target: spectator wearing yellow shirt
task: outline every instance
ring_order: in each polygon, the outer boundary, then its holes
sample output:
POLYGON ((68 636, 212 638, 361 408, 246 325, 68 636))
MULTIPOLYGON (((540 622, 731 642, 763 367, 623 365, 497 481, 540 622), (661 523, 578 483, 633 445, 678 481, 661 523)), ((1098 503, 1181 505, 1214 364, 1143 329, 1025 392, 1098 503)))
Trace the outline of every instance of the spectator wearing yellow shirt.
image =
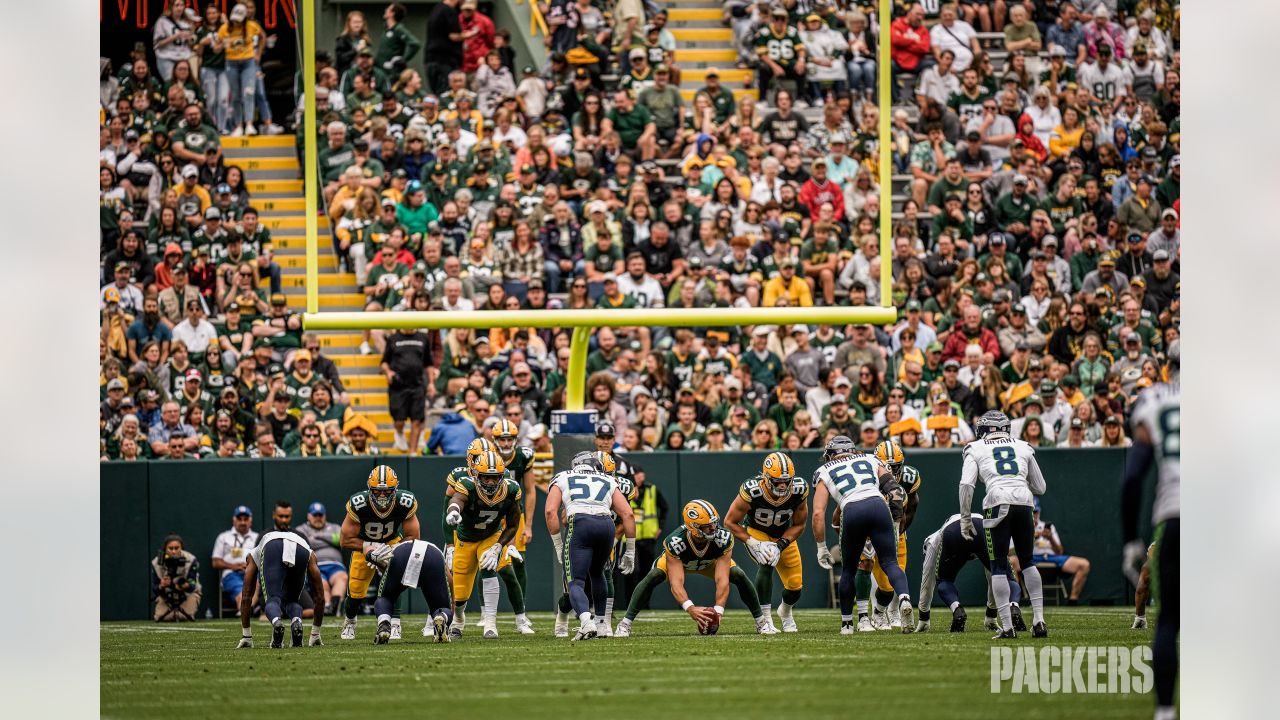
POLYGON ((260 25, 248 18, 247 8, 242 4, 236 4, 229 13, 228 20, 218 31, 218 36, 225 47, 226 69, 230 85, 234 127, 231 136, 256 135, 257 131, 252 122, 255 108, 259 53, 258 49, 266 43, 259 43, 255 46, 254 37, 266 36, 260 25))
POLYGON ((1068 156, 1080 143, 1084 128, 1080 121, 1079 112, 1073 107, 1067 106, 1062 113, 1062 122, 1051 131, 1049 143, 1050 160, 1054 160, 1068 156))
POLYGON ((779 267, 779 274, 765 282, 762 307, 776 307, 780 298, 786 298, 788 306, 813 307, 812 293, 807 283, 802 279, 796 278, 795 263, 793 259, 788 258, 782 261, 779 267))

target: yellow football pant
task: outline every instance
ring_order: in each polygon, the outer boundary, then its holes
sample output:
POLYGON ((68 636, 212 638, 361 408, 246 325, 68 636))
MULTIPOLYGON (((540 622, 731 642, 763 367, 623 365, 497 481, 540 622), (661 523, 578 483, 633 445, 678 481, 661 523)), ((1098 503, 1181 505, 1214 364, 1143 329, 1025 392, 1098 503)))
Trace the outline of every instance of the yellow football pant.
MULTIPOLYGON (((715 567, 713 562, 710 566, 696 570, 685 568, 686 574, 696 574, 714 580, 715 567)), ((666 571, 668 553, 664 551, 654 566, 660 569, 665 575, 666 571)), ((731 560, 731 568, 736 566, 736 562, 731 560)))
MULTIPOLYGON (((878 556, 874 562, 872 568, 872 574, 875 580, 878 589, 888 592, 892 592, 893 588, 887 576, 881 567, 878 556)), ((906 567, 907 555, 906 534, 901 532, 898 537, 897 556, 899 566, 905 573, 906 567)))
MULTIPOLYGON (((364 555, 361 551, 352 551, 349 573, 349 581, 347 591, 347 597, 354 599, 362 599, 367 597, 369 586, 376 573, 375 569, 366 563, 364 555)), ((403 539, 398 537, 386 544, 390 545, 398 544, 403 539)))
MULTIPOLYGON (((797 543, 792 542, 782 551, 775 568, 785 590, 801 590, 803 583, 801 554, 797 543)), ((776 539, 754 528, 747 527, 748 536, 764 542, 775 542, 776 539)))
MULTIPOLYGON (((455 604, 464 604, 469 598, 474 587, 476 575, 479 570, 479 558, 491 547, 495 545, 502 532, 498 530, 484 540, 476 542, 464 541, 454 536, 455 550, 453 560, 453 584, 455 604)), ((511 565, 505 551, 500 558, 497 571, 511 565)))

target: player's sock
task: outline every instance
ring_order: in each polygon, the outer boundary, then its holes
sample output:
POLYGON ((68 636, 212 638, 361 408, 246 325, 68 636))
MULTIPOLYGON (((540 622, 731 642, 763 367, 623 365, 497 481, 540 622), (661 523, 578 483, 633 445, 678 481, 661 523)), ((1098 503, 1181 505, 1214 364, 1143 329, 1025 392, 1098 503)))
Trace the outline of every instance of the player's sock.
POLYGON ((519 585, 523 597, 523 595, 527 587, 527 572, 524 560, 517 561, 513 560, 510 566, 519 585))
POLYGON ((1158 706, 1153 716, 1153 720, 1176 720, 1176 709, 1172 706, 1158 706))
POLYGON ((1023 569, 1023 579, 1031 600, 1033 617, 1033 624, 1044 622, 1042 580, 1037 567, 1033 565, 1023 569))
POLYGON ((484 602, 481 612, 482 622, 492 618, 496 618, 500 592, 498 577, 490 577, 482 579, 482 594, 484 602))
POLYGON ((784 589, 782 593, 782 604, 778 605, 781 612, 782 605, 795 606, 798 602, 801 596, 801 589, 788 590, 784 589))
POLYGON ((585 624, 590 621, 594 622, 593 618, 593 614, 589 611, 585 611, 579 614, 579 620, 581 624, 585 624))
POLYGON ((771 617, 772 605, 770 604, 761 603, 760 605, 762 614, 768 617, 771 617))
POLYGON ((958 601, 955 601, 951 603, 950 602, 949 609, 954 613, 955 609, 961 605, 958 601))
POLYGON ((729 577, 731 583, 737 587, 740 597, 755 618, 763 617, 759 599, 754 585, 742 570, 735 566, 730 569, 729 577))
POLYGON ((377 621, 380 625, 383 622, 390 622, 393 617, 389 614, 385 613, 377 616, 377 621))
POLYGON ((275 598, 268 598, 264 606, 264 613, 273 625, 278 624, 283 613, 279 599, 275 598))
POLYGON ((615 598, 611 595, 606 599, 605 606, 605 612, 604 616, 605 622, 612 623, 613 610, 615 603, 615 598))
POLYGON ((1010 590, 1007 576, 1000 574, 994 574, 991 581, 993 594, 995 598, 997 609, 1001 622, 1001 627, 1005 630, 1012 630, 1012 612, 1010 606, 1010 590))
POLYGON ((572 609, 568 594, 569 593, 563 593, 559 599, 557 605, 559 612, 566 615, 570 613, 572 609))
POLYGON ((853 614, 841 614, 841 619, 842 623, 849 623, 853 622, 853 614))
POLYGON ((344 600, 344 605, 343 609, 344 615, 348 620, 354 620, 359 612, 360 607, 364 602, 363 598, 354 598, 347 596, 344 600))
MULTIPOLYGON (((513 566, 508 566, 497 573, 507 591, 508 599, 516 614, 523 614, 525 610, 525 603, 523 586, 513 566)), ((494 612, 495 616, 497 608, 495 599, 494 612)))
POLYGON ((872 578, 870 571, 858 569, 855 574, 854 579, 855 597, 859 615, 867 615, 869 604, 869 598, 871 594, 872 578))
POLYGON ((774 569, 767 566, 758 566, 754 581, 754 586, 763 610, 767 615, 770 611, 771 607, 774 569))

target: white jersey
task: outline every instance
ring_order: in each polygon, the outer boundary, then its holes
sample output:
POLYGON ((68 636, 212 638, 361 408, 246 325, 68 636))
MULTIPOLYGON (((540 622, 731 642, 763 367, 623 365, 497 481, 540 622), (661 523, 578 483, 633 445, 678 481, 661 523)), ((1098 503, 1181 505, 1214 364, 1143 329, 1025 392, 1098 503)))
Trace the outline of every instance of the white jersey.
POLYGON ((292 566, 296 562, 295 558, 300 560, 309 557, 298 549, 302 549, 309 554, 310 550, 307 540, 297 533, 291 530, 286 531, 274 530, 261 536, 253 551, 253 555, 258 567, 262 567, 263 555, 268 544, 276 540, 283 540, 286 544, 283 556, 285 564, 292 566), (295 547, 289 548, 290 543, 295 547))
POLYGON ((880 486, 880 477, 885 467, 875 456, 861 453, 825 463, 814 472, 812 485, 824 484, 831 496, 841 508, 850 503, 870 498, 883 499, 880 486))
POLYGON ((552 485, 559 487, 564 499, 565 514, 569 517, 580 515, 594 515, 609 517, 611 512, 613 491, 617 488, 617 481, 611 476, 581 468, 560 472, 552 480, 552 485))
MULTIPOLYGON (((257 546, 259 536, 257 532, 251 530, 243 535, 239 534, 234 528, 220 534, 215 541, 212 557, 221 559, 229 563, 245 563, 249 554, 257 546)), ((233 571, 229 569, 224 569, 219 576, 224 577, 233 571)))
POLYGON ((1154 448, 1157 465, 1158 478, 1152 520, 1155 525, 1166 520, 1180 517, 1180 385, 1162 383, 1149 388, 1140 394, 1133 413, 1133 424, 1147 427, 1154 448))
POLYGON ((1078 71, 1077 78, 1080 86, 1094 96, 1111 103, 1118 97, 1128 95, 1128 87, 1132 82, 1132 77, 1128 70, 1113 61, 1109 63, 1106 69, 1102 69, 1095 63, 1089 63, 1082 66, 1078 71))
POLYGON ((973 487, 979 479, 985 486, 983 505, 984 510, 1002 505, 1034 505, 1033 495, 1042 495, 1046 490, 1045 482, 1034 456, 1035 452, 1031 445, 1023 441, 1005 436, 992 437, 988 435, 965 446, 963 453, 963 464, 961 484, 973 487))

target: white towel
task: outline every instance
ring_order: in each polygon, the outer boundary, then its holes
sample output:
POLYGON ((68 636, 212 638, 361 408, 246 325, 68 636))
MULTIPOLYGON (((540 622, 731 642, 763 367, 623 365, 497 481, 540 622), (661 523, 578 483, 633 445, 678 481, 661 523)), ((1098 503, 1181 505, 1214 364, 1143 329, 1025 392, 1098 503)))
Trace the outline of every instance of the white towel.
POLYGON ((296 554, 298 547, 298 543, 285 537, 283 540, 282 557, 284 564, 290 567, 294 567, 296 560, 296 554))
POLYGON ((402 584, 407 587, 417 587, 425 556, 425 552, 429 544, 428 542, 421 540, 414 540, 412 546, 410 556, 401 580, 402 584))

